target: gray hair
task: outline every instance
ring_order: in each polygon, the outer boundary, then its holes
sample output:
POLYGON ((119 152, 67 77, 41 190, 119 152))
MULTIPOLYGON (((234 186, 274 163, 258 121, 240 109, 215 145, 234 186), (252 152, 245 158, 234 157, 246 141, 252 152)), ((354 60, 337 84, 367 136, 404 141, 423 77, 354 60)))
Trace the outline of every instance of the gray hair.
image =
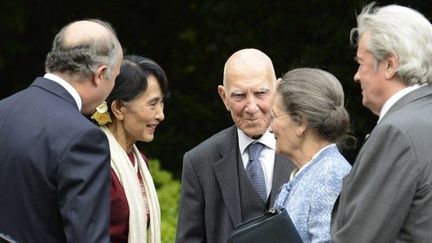
POLYGON ((371 35, 367 48, 372 54, 378 63, 386 58, 393 53, 398 57, 399 65, 396 74, 402 83, 409 86, 416 84, 432 83, 432 26, 428 20, 419 12, 410 8, 396 5, 390 5, 383 7, 377 7, 373 1, 372 3, 363 8, 362 12, 357 17, 357 27, 351 30, 350 38, 352 46, 357 46, 360 38, 365 32, 369 32, 371 35))
POLYGON ((109 23, 107 22, 96 19, 87 20, 101 25, 106 28, 111 35, 105 36, 95 36, 90 38, 84 39, 77 44, 73 45, 65 45, 65 33, 67 29, 72 23, 69 24, 62 28, 60 32, 55 37, 52 44, 52 49, 47 55, 45 63, 45 68, 46 72, 58 72, 73 76, 79 79, 87 79, 93 76, 100 65, 107 65, 107 70, 104 74, 106 78, 111 78, 112 72, 121 54, 121 46, 119 42, 115 31, 109 23))
POLYGON ((337 141, 348 132, 350 124, 349 116, 347 111, 344 106, 344 94, 342 86, 335 76, 323 70, 311 68, 298 68, 290 71, 285 74, 277 87, 277 94, 280 95, 285 110, 291 117, 294 121, 301 122, 307 122, 308 126, 316 130, 321 137, 335 143, 337 141))

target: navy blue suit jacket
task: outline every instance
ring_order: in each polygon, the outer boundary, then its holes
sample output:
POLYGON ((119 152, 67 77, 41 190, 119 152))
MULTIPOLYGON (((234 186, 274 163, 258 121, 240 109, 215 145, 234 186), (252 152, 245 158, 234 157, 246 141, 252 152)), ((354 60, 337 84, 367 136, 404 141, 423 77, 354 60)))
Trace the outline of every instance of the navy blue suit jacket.
POLYGON ((72 96, 60 85, 44 78, 38 78, 26 89, 0 101, 0 232, 9 235, 18 242, 109 242, 110 163, 108 140, 101 130, 80 113, 72 96))

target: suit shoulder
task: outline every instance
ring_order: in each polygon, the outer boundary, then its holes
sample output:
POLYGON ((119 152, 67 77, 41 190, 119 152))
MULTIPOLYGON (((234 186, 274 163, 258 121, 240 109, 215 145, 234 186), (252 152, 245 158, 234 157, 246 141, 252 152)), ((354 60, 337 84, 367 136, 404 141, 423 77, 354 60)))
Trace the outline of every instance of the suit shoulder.
POLYGON ((228 150, 233 148, 237 143, 237 139, 235 127, 229 127, 213 135, 190 150, 184 154, 184 160, 187 161, 192 158, 196 160, 202 161, 213 160, 219 157, 223 154, 228 150))

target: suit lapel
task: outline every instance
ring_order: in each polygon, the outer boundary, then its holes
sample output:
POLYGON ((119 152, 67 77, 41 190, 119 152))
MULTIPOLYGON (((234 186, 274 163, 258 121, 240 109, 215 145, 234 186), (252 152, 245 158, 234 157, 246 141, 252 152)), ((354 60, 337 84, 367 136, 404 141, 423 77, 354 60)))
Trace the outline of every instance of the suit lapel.
POLYGON ((273 175, 272 190, 270 196, 270 208, 273 207, 275 199, 279 190, 282 185, 288 181, 289 177, 289 175, 293 169, 294 168, 292 162, 282 155, 276 153, 275 156, 274 170, 273 175))
POLYGON ((236 128, 231 126, 230 137, 224 141, 224 146, 221 150, 222 159, 214 162, 212 166, 218 182, 222 195, 224 201, 227 208, 229 214, 234 225, 238 225, 241 221, 241 206, 239 186, 239 182, 237 166, 238 142, 236 128))

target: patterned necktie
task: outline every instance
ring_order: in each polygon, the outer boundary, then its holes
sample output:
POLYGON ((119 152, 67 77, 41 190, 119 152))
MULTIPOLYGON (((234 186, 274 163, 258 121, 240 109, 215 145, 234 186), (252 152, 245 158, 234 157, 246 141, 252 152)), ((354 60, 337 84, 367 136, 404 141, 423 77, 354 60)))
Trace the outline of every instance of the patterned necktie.
POLYGON ((260 154, 264 147, 264 145, 260 143, 253 143, 248 146, 249 162, 246 168, 246 170, 248 177, 263 201, 265 202, 267 199, 266 186, 263 169, 260 162, 259 157, 260 154))

